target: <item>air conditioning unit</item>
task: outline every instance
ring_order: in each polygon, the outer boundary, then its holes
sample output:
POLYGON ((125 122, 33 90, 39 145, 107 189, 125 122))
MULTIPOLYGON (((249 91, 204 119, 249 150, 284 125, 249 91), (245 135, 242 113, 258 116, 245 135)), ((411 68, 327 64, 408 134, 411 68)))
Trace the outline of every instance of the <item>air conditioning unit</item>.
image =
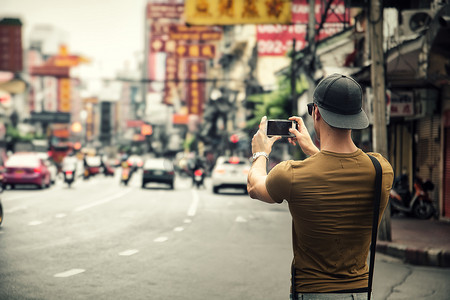
POLYGON ((404 10, 401 12, 402 18, 402 22, 398 29, 399 36, 410 36, 419 34, 426 29, 427 29, 433 18, 434 14, 431 9, 413 9, 409 10, 404 10))

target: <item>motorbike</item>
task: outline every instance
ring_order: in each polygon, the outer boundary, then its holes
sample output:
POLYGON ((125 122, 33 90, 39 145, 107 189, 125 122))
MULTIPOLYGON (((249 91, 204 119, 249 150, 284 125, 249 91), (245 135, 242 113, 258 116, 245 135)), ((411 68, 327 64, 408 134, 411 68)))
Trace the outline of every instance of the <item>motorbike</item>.
POLYGON ((75 170, 65 170, 63 171, 64 177, 64 182, 68 184, 69 187, 71 187, 71 184, 74 182, 75 178, 75 170))
POLYGON ((122 164, 121 179, 120 183, 123 183, 126 187, 132 176, 133 172, 133 167, 128 165, 126 162, 122 164))
POLYGON ((201 185, 202 187, 204 184, 204 179, 205 175, 204 170, 199 168, 200 169, 196 169, 193 174, 193 185, 194 185, 199 189, 201 185))
POLYGON ((414 181, 414 189, 412 194, 409 189, 409 184, 407 184, 407 178, 404 177, 399 180, 394 181, 394 185, 390 192, 391 214, 402 212, 408 215, 411 215, 420 219, 429 219, 434 215, 435 209, 432 200, 429 196, 428 191, 434 190, 434 184, 428 180, 424 182, 420 178, 416 177, 414 181))

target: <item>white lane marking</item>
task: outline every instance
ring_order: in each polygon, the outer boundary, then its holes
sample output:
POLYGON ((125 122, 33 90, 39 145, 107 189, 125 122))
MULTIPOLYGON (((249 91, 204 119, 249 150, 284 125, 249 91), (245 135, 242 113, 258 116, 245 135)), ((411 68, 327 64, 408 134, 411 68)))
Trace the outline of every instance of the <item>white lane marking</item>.
POLYGON ((85 272, 85 270, 83 269, 73 269, 60 273, 55 274, 54 277, 63 278, 72 276, 85 272))
POLYGON ((130 249, 119 253, 120 256, 130 256, 135 254, 139 252, 139 250, 135 249, 130 249))
POLYGON ((31 195, 20 195, 22 196, 10 197, 12 198, 6 197, 2 198, 2 201, 6 202, 13 201, 21 199, 24 199, 34 197, 31 195))
POLYGON ((192 220, 190 219, 186 219, 185 218, 184 223, 188 224, 192 222, 192 220))
POLYGON ((176 232, 180 232, 184 230, 184 227, 180 227, 182 226, 174 228, 175 233, 176 232))
POLYGON ((243 218, 245 217, 239 216, 237 218, 236 216, 235 222, 242 223, 246 223, 247 221, 247 219, 243 218))
POLYGON ((112 196, 86 205, 82 206, 79 207, 74 210, 76 212, 80 212, 89 209, 93 207, 107 203, 123 196, 131 191, 132 190, 127 190, 117 195, 112 196))
POLYGON ((15 206, 17 207, 13 207, 9 209, 5 210, 5 213, 13 213, 17 211, 25 210, 29 207, 25 206, 15 206))
POLYGON ((155 239, 154 238, 154 242, 158 242, 159 243, 164 242, 168 240, 168 237, 161 236, 163 237, 159 237, 155 239))
POLYGON ((56 218, 63 218, 67 216, 67 215, 63 213, 58 213, 60 214, 56 214, 55 217, 56 218))
POLYGON ((191 217, 195 216, 197 209, 197 208, 199 201, 199 197, 197 191, 194 189, 192 189, 192 193, 193 199, 191 204, 187 212, 187 214, 190 218, 191 217))
POLYGON ((28 223, 28 225, 33 226, 39 225, 42 224, 42 221, 35 220, 37 221, 32 221, 28 223))

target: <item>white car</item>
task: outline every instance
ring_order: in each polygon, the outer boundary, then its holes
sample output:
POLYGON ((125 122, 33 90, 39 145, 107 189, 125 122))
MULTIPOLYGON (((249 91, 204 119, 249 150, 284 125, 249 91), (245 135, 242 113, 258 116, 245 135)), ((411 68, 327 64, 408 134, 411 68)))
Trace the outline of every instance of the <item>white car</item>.
POLYGON ((212 172, 212 177, 211 175, 212 182, 213 192, 218 194, 220 189, 228 188, 243 189, 244 193, 247 193, 247 179, 248 173, 250 169, 250 162, 248 158, 239 157, 235 156, 220 156, 217 160, 212 172))

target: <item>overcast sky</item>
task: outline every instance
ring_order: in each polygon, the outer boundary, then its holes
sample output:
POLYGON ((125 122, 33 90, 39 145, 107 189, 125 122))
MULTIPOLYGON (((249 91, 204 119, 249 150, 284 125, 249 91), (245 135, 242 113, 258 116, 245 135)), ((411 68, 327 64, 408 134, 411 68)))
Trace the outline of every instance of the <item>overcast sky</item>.
POLYGON ((31 30, 35 25, 48 24, 64 32, 63 40, 66 41, 70 53, 84 56, 92 60, 89 66, 83 67, 80 71, 81 77, 103 77, 112 78, 118 69, 123 68, 126 60, 131 64, 136 56, 142 53, 144 41, 144 14, 146 0, 8 0, 0 0, 0 18, 7 17, 19 17, 23 24, 23 47, 28 46, 31 30))

